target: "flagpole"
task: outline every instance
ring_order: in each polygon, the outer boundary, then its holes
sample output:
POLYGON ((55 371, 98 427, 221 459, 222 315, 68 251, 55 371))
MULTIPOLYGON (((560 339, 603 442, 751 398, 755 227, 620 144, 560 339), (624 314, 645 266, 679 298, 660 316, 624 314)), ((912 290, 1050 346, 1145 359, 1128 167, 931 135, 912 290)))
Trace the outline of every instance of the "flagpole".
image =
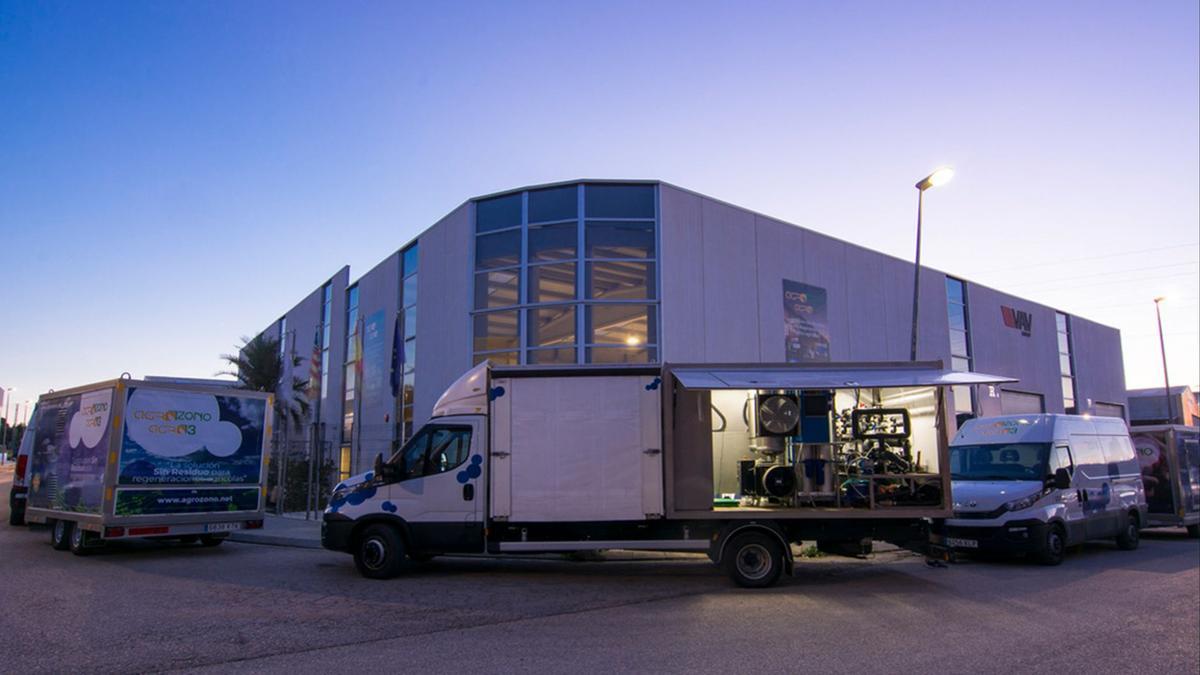
MULTIPOLYGON (((277 516, 283 514, 284 485, 285 473, 284 468, 290 447, 290 434, 292 403, 293 382, 283 382, 283 392, 290 396, 285 401, 288 413, 283 416, 283 447, 277 458, 276 511, 277 516)), ((286 342, 289 333, 292 334, 291 346, 288 354, 289 364, 295 364, 295 329, 284 334, 283 338, 286 342)), ((284 369, 285 377, 293 380, 292 370, 290 366, 284 369)))

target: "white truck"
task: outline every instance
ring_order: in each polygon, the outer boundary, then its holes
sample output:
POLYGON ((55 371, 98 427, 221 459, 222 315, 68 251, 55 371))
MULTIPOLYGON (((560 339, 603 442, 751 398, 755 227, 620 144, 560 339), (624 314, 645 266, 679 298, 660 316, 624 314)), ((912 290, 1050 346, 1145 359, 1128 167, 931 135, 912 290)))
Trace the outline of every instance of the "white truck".
POLYGON ((1138 454, 1148 507, 1148 527, 1185 527, 1189 537, 1200 538, 1200 428, 1180 425, 1133 426, 1131 433, 1133 442, 1138 454))
POLYGON ((84 555, 108 541, 129 538, 170 538, 216 546, 235 529, 262 527, 266 448, 271 433, 272 395, 230 388, 124 378, 42 395, 22 445, 12 501, 21 501, 23 518, 28 523, 49 525, 53 547, 84 555))
POLYGON ((859 551, 876 538, 926 552, 937 545, 930 526, 951 514, 946 391, 952 386, 1012 381, 1007 378, 943 370, 940 363, 819 364, 616 367, 605 370, 492 368, 486 361, 459 378, 437 401, 431 419, 390 458, 378 457, 374 469, 337 485, 322 521, 322 542, 326 548, 351 553, 363 576, 386 579, 399 573, 406 558, 421 560, 445 553, 502 554, 617 549, 705 552, 742 587, 767 587, 792 568, 791 545, 806 539, 834 551, 859 551))

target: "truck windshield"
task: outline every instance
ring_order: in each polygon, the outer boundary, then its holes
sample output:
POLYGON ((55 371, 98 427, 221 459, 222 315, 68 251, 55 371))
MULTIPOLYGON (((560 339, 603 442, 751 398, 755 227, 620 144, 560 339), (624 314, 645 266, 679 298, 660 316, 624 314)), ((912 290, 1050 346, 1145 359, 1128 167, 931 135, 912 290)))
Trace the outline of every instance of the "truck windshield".
POLYGON ((1020 443, 1006 444, 991 444, 950 446, 952 480, 1044 481, 1048 474, 1047 463, 1051 447, 1050 443, 1020 443))

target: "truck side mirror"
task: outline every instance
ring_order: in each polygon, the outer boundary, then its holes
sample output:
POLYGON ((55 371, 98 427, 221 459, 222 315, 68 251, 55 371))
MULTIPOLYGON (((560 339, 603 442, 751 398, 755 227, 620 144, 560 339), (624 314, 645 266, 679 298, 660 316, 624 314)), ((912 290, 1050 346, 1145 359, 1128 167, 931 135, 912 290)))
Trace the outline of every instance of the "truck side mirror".
POLYGON ((383 454, 379 453, 375 459, 373 468, 375 476, 380 479, 385 479, 385 467, 383 454))
POLYGON ((1071 485, 1071 476, 1066 468, 1059 468, 1054 472, 1053 485, 1055 489, 1063 490, 1070 489, 1071 485))

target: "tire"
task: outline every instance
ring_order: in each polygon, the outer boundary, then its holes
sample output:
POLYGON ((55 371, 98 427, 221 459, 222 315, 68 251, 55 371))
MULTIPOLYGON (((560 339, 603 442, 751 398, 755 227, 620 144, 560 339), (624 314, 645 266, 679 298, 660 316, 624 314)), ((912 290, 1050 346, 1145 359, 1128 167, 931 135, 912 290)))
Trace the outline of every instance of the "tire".
POLYGON ((69 549, 74 555, 81 556, 85 556, 91 553, 90 546, 92 542, 92 534, 77 526, 71 528, 71 533, 69 537, 69 549))
POLYGON ((373 579, 388 579, 394 577, 401 571, 405 556, 404 544, 400 533, 392 526, 381 524, 369 525, 356 540, 353 550, 355 565, 362 576, 373 579))
POLYGON ((1046 530, 1045 538, 1042 549, 1037 555, 1037 559, 1039 563, 1049 566, 1056 566, 1061 564, 1065 556, 1066 548, 1066 543, 1065 532, 1060 525, 1054 525, 1046 530))
POLYGON ((1116 538, 1116 544, 1118 549, 1127 551, 1137 549, 1140 542, 1140 519, 1136 513, 1131 512, 1127 516, 1121 533, 1116 538))
POLYGON ((226 538, 225 536, 211 535, 203 535, 198 539, 203 547, 214 547, 218 546, 224 542, 226 538))
POLYGON ((25 525, 24 512, 24 508, 14 505, 10 505, 10 512, 8 521, 10 526, 20 526, 25 525))
POLYGON ((50 523, 50 539, 52 547, 56 550, 64 551, 69 549, 70 543, 71 532, 74 528, 73 522, 64 520, 55 520, 50 523))
POLYGON ((749 532, 735 536, 727 545, 723 559, 723 567, 726 574, 738 585, 745 588, 765 588, 774 585, 781 576, 784 566, 784 552, 779 540, 763 532, 749 532))
POLYGON ((1187 534, 1191 539, 1200 538, 1200 524, 1194 524, 1186 527, 1187 534))

